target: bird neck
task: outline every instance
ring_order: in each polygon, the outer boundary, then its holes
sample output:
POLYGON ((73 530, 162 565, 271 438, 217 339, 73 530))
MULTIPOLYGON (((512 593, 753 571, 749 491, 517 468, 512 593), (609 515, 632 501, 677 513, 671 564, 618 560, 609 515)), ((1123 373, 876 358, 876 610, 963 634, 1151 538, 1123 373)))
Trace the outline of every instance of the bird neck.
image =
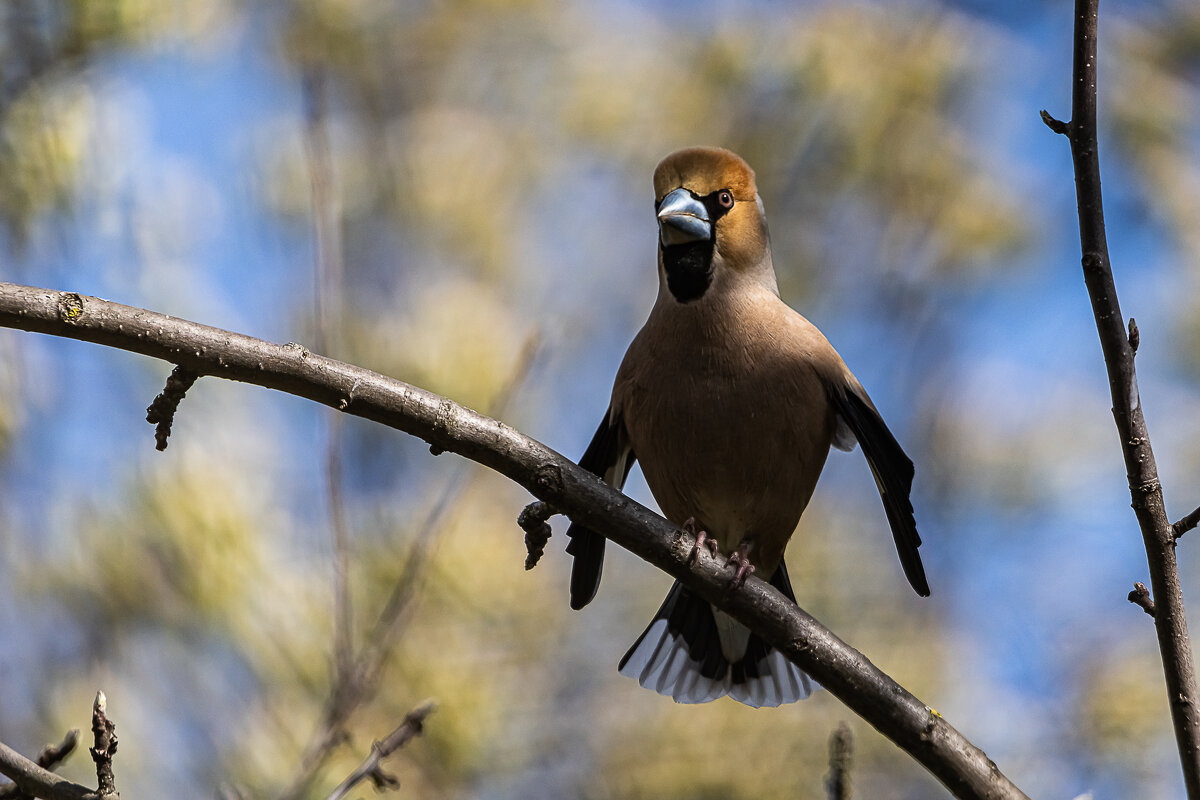
POLYGON ((715 304, 720 305, 766 291, 779 298, 779 291, 770 251, 766 251, 760 261, 746 268, 734 268, 723 261, 719 255, 713 257, 712 252, 688 255, 668 252, 677 248, 664 248, 660 250, 659 269, 659 289, 657 304, 664 307, 674 305, 682 306, 715 304), (695 263, 687 265, 683 259, 696 259, 695 263))

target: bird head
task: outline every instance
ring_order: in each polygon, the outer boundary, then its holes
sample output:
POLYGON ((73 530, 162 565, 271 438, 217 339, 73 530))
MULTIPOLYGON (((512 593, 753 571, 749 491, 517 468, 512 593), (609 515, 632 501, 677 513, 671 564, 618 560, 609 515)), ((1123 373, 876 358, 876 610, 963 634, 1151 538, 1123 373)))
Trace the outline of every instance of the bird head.
POLYGON ((754 172, 742 158, 728 150, 706 147, 694 147, 672 153, 659 164, 654 175, 656 210, 659 225, 660 265, 670 292, 677 302, 686 303, 703 298, 714 285, 726 284, 735 277, 749 277, 775 287, 765 216, 756 188, 754 172))

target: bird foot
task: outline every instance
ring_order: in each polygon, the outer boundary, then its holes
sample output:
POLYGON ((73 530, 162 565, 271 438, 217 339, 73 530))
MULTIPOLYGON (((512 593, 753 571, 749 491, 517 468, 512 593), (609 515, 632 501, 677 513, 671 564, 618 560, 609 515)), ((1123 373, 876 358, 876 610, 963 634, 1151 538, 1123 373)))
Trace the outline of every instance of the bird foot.
POLYGON ((732 592, 740 588, 744 583, 747 576, 755 573, 755 567, 749 560, 747 551, 748 547, 743 543, 729 555, 727 566, 731 565, 736 567, 735 571, 727 588, 727 592, 732 592))
POLYGON ((696 563, 702 548, 707 549, 714 558, 718 552, 718 544, 716 538, 710 538, 707 532, 703 530, 696 531, 696 522, 694 517, 689 517, 682 525, 683 529, 694 537, 694 543, 687 558, 688 565, 696 563))

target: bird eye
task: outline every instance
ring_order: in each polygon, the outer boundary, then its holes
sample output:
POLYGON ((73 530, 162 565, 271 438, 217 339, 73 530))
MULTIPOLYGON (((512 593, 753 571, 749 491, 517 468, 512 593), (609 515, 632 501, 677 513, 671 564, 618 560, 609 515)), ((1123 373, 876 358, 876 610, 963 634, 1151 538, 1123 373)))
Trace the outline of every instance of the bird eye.
POLYGON ((728 190, 721 190, 718 194, 717 200, 721 206, 727 209, 732 207, 734 203, 734 199, 731 192, 728 190))

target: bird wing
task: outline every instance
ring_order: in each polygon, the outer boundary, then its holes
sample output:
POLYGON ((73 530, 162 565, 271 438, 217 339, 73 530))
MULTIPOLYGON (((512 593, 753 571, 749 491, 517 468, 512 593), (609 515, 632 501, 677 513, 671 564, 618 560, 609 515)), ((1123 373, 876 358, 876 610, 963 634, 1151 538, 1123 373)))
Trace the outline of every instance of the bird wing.
MULTIPOLYGON (((605 415, 578 465, 601 478, 607 484, 619 490, 623 487, 628 474, 634 463, 635 457, 621 419, 609 412, 605 415)), ((573 522, 566 533, 570 541, 565 551, 574 557, 570 586, 570 604, 574 610, 582 609, 594 598, 600 583, 604 557, 605 537, 573 522)))
POLYGON ((914 473, 913 464, 861 389, 853 386, 832 388, 831 399, 838 414, 860 444, 873 474, 885 508, 904 573, 912 586, 920 596, 928 596, 930 591, 918 550, 921 540, 916 528, 910 494, 914 473))

